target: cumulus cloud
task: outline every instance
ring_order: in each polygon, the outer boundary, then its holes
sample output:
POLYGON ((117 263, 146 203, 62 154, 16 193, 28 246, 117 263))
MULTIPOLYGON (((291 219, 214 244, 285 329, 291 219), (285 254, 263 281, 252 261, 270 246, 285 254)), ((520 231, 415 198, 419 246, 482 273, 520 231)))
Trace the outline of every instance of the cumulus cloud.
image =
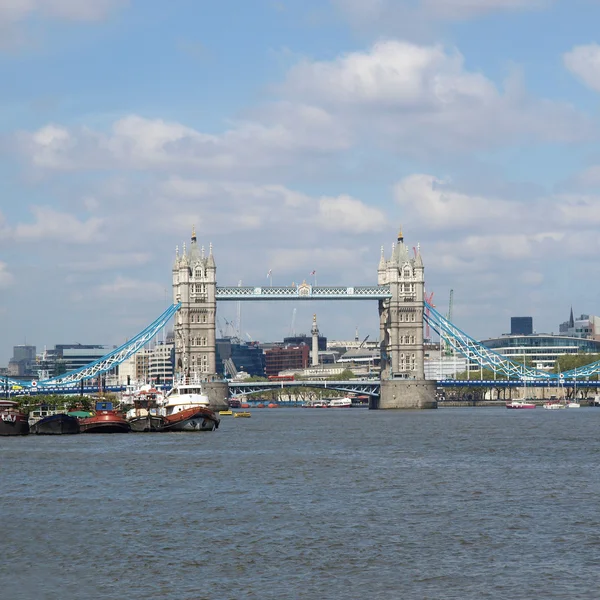
POLYGON ((113 281, 101 284, 95 287, 95 292, 103 297, 123 299, 156 298, 161 298, 164 292, 164 287, 158 283, 121 276, 117 276, 113 281))
POLYGON ((569 52, 563 54, 563 61, 567 69, 588 87, 593 90, 600 91, 600 45, 594 43, 592 44, 576 46, 569 52))
POLYGON ((530 97, 518 77, 509 77, 502 91, 483 74, 466 70, 463 56, 457 51, 447 51, 440 45, 430 46, 390 40, 376 43, 367 52, 351 52, 331 61, 303 61, 290 70, 282 88, 282 93, 322 107, 364 137, 370 136, 400 151, 417 154, 489 147, 504 144, 539 141, 562 142, 582 139, 589 135, 590 121, 569 105, 530 97))
POLYGON ((94 131, 84 127, 71 129, 53 124, 47 125, 32 133, 20 132, 17 136, 18 144, 35 166, 47 169, 88 169, 111 168, 136 169, 202 169, 212 172, 261 169, 271 169, 293 163, 303 155, 315 155, 343 150, 350 145, 348 135, 336 125, 333 118, 321 109, 299 105, 280 106, 277 111, 270 111, 270 118, 280 117, 275 123, 242 122, 219 135, 203 133, 179 123, 131 115, 115 121, 109 133, 94 131))
POLYGON ((0 261, 0 288, 10 286, 14 282, 14 278, 13 274, 9 271, 8 266, 4 261, 0 261))
MULTIPOLYGON (((162 206, 169 207, 175 202, 186 212, 196 208, 197 212, 196 218, 188 212, 187 223, 195 221, 199 223, 200 230, 224 227, 235 230, 275 230, 292 222, 297 227, 341 233, 366 233, 380 231, 385 227, 386 219, 383 211, 349 195, 315 197, 277 184, 261 184, 229 182, 225 181, 215 182, 177 178, 173 178, 162 184, 162 206), (186 200, 190 203, 182 206, 181 200, 186 200)), ((179 217, 175 226, 180 228, 179 217)))
POLYGON ((18 223, 12 231, 12 235, 16 241, 57 241, 68 244, 86 244, 96 242, 100 239, 100 233, 105 219, 97 217, 91 217, 86 220, 82 221, 72 214, 58 211, 51 207, 45 206, 32 206, 31 211, 35 219, 33 223, 18 223))
POLYGON ((562 260, 568 257, 592 256, 600 246, 596 232, 600 222, 600 196, 570 194, 553 194, 520 201, 491 196, 465 193, 448 182, 427 174, 415 174, 402 179, 394 188, 395 198, 401 210, 402 220, 418 230, 431 231, 431 239, 436 249, 435 254, 448 271, 478 270, 482 272, 508 262, 540 260, 562 260))
POLYGON ((451 153, 491 148, 518 143, 567 142, 589 138, 594 128, 588 119, 569 105, 530 97, 517 77, 510 78, 502 90, 482 74, 466 70, 462 55, 437 45, 427 46, 395 41, 382 41, 363 52, 351 52, 331 61, 302 61, 290 69, 283 83, 278 86, 280 101, 255 109, 252 119, 233 124, 220 134, 206 133, 177 122, 129 115, 114 122, 109 131, 97 131, 85 127, 71 128, 56 124, 49 124, 33 132, 22 131, 16 137, 19 149, 35 167, 56 170, 83 169, 160 169, 172 172, 190 171, 230 179, 254 176, 260 171, 280 178, 290 173, 296 176, 313 168, 335 164, 356 147, 374 145, 413 157, 447 156, 451 153))

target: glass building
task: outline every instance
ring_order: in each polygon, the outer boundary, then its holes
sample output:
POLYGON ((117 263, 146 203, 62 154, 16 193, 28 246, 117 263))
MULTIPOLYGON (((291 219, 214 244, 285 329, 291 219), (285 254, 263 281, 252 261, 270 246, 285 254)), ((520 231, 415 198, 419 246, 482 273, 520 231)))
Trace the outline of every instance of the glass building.
POLYGON ((580 354, 585 353, 600 354, 600 341, 582 338, 566 336, 558 336, 547 334, 537 334, 533 335, 512 335, 480 341, 483 345, 508 358, 522 363, 524 359, 535 368, 548 370, 552 369, 558 356, 566 354, 580 354))

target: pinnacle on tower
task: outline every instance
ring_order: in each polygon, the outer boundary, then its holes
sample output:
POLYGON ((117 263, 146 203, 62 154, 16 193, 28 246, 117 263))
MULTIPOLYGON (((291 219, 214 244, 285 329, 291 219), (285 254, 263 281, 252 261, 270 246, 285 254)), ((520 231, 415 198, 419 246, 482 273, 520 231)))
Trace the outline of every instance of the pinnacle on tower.
POLYGON ((398 242, 402 243, 404 238, 403 237, 402 227, 400 227, 397 240, 398 242))
POLYGON ((192 233, 191 240, 192 242, 196 242, 197 241, 195 229, 195 225, 193 225, 192 228, 192 233))

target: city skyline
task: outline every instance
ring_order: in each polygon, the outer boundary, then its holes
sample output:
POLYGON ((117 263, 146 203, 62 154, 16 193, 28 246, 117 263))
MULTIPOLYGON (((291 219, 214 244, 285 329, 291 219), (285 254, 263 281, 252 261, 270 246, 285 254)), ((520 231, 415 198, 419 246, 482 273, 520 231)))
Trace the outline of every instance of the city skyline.
MULTIPOLYGON (((100 0, 85 6, 65 0, 0 3, 0 77, 7 83, 0 93, 0 323, 2 327, 1 365, 7 364, 14 345, 82 342, 119 345, 157 317, 172 300, 170 276, 176 246, 188 241, 194 224, 200 245, 214 245, 218 285, 288 285, 318 279, 319 285, 368 285, 376 282, 381 245, 388 257, 401 225, 408 244, 421 247, 427 287, 441 313, 446 313, 450 288, 454 290, 453 321, 476 340, 506 332, 511 315, 532 315, 537 330, 557 333, 571 306, 596 315, 599 206, 598 104, 600 49, 595 29, 600 5, 591 1, 483 0, 475 4, 449 0, 365 0, 224 2, 210 7, 190 0, 161 1, 100 0)), ((377 304, 300 303, 295 319, 308 332, 315 311, 331 339, 346 337, 358 326, 363 336, 379 337, 377 304)), ((274 341, 290 333, 293 306, 284 302, 243 305, 242 336, 274 341)), ((233 322, 235 306, 221 306, 218 313, 233 322)))

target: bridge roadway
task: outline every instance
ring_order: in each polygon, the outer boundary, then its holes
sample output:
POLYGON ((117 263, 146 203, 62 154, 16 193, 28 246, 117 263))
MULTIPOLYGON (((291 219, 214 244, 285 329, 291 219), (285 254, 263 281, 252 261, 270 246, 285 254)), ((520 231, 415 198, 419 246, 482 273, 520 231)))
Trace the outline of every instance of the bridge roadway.
MULTIPOLYGON (((334 391, 375 397, 379 396, 380 381, 376 379, 364 380, 332 381, 281 381, 229 382, 229 389, 232 396, 243 396, 268 391, 297 387, 321 389, 329 389, 334 391)), ((541 380, 524 382, 520 380, 473 380, 469 381, 461 380, 447 379, 436 382, 439 388, 457 388, 461 387, 478 388, 517 388, 526 386, 540 388, 546 387, 551 388, 571 388, 576 386, 582 388, 595 388, 600 387, 600 381, 575 380, 571 379, 562 381, 554 380, 541 380)), ((67 386, 54 386, 29 388, 25 387, 17 390, 4 387, 0 379, 0 396, 56 394, 93 394, 99 391, 98 386, 86 386, 82 388, 79 384, 67 386)), ((103 391, 117 393, 125 391, 126 386, 103 386, 103 391)))

